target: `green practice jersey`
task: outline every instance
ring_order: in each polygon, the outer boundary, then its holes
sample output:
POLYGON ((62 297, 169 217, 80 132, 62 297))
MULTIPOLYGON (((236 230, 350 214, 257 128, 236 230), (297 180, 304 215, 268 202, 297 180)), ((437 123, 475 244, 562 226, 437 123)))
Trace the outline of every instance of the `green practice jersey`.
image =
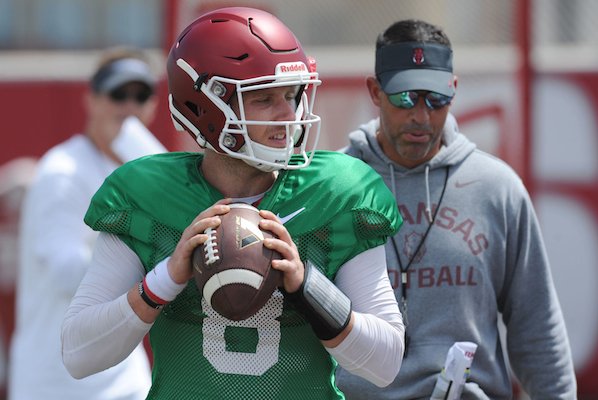
MULTIPOLYGON (((175 300, 165 307, 150 331, 150 341, 154 355, 153 384, 148 399, 204 399, 342 399, 343 395, 337 388, 334 381, 335 361, 326 351, 307 323, 278 290, 258 313, 244 321, 232 321, 222 317, 203 301, 192 279, 175 300)), ((286 221, 285 225, 297 246, 302 259, 312 261, 329 279, 333 279, 341 265, 363 251, 384 244, 388 236, 394 234, 402 223, 394 198, 378 174, 360 160, 335 152, 317 151, 309 167, 297 170, 280 171, 278 179, 259 204, 259 208, 270 210, 286 221)), ((142 158, 126 164, 109 176, 93 198, 84 221, 93 229, 116 234, 138 255, 147 272, 173 252, 183 231, 197 215, 224 197, 201 176, 199 167, 204 156, 197 153, 167 153, 142 158)))

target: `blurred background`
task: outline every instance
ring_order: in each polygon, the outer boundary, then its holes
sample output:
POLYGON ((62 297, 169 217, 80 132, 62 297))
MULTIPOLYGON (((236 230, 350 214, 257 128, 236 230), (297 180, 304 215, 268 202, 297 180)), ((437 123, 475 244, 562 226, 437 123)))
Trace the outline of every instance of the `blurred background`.
POLYGON ((598 2, 594 0, 377 0, 307 0, 209 1, 187 0, 0 0, 0 391, 1 400, 8 361, 6 351, 13 325, 13 303, 19 204, 38 157, 54 145, 81 131, 85 119, 82 97, 101 50, 114 45, 131 45, 146 49, 161 80, 159 90, 161 109, 151 129, 169 150, 198 150, 189 137, 173 130, 166 103, 167 89, 164 77, 164 57, 180 30, 201 13, 223 6, 238 5, 258 7, 277 15, 295 32, 309 55, 314 56, 324 84, 318 89, 316 110, 323 120, 319 148, 335 150, 346 144, 347 133, 376 114, 365 89, 364 77, 373 72, 376 35, 397 19, 420 18, 444 27, 454 45, 454 69, 460 80, 453 109, 462 130, 481 148, 507 161, 521 176, 533 197, 544 232, 554 277, 569 332, 578 381, 580 399, 598 399, 598 204, 598 2))

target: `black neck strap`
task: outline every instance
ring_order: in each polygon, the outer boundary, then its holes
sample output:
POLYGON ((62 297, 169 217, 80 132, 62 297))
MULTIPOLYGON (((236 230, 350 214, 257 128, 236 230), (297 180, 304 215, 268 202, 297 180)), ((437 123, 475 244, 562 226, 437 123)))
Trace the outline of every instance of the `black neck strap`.
POLYGON ((407 272, 424 243, 436 219, 436 217, 442 203, 446 189, 449 175, 449 168, 447 165, 446 170, 444 183, 438 203, 434 211, 432 219, 416 249, 410 257, 406 266, 403 266, 400 253, 394 237, 391 237, 391 241, 398 261, 401 272, 401 294, 404 301, 407 299, 407 272))

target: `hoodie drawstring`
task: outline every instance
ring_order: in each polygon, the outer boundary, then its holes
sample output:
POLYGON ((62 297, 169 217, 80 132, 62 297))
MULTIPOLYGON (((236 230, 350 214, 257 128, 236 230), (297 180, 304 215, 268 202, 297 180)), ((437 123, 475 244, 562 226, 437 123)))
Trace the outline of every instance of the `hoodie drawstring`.
POLYGON ((394 168, 392 164, 393 163, 388 163, 390 176, 391 180, 391 189, 393 196, 395 199, 397 198, 395 182, 395 177, 394 168))
POLYGON ((425 169, 425 176, 426 198, 426 203, 425 212, 427 216, 428 220, 430 224, 434 221, 433 220, 431 212, 430 191, 429 182, 429 172, 430 168, 429 164, 426 164, 425 169))
MULTIPOLYGON (((429 179, 429 174, 430 168, 429 164, 425 164, 425 172, 424 176, 425 180, 426 200, 426 204, 425 211, 428 221, 430 224, 433 222, 433 218, 431 208, 430 192, 429 179)), ((393 195, 395 199, 397 198, 395 176, 395 172, 394 167, 392 163, 388 163, 391 182, 391 190, 393 195)), ((446 188, 446 181, 445 186, 446 188)))

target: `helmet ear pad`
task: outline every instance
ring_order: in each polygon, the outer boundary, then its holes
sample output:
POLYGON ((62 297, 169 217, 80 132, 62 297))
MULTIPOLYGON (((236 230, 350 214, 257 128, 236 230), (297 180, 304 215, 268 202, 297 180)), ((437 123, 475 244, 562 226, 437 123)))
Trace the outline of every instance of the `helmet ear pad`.
MULTIPOLYGON (((212 103, 204 102, 204 107, 199 108, 199 104, 188 101, 182 104, 173 99, 173 104, 186 119, 198 129, 201 138, 197 138, 195 134, 185 124, 181 124, 187 133, 195 140, 199 139, 197 143, 208 142, 215 150, 220 152, 218 141, 213 139, 216 132, 221 132, 225 122, 225 118, 216 105, 212 103), (204 118, 207 113, 213 114, 208 118, 204 118)), ((202 147, 206 147, 204 144, 202 147)))
MULTIPOLYGON (((181 124, 189 135, 200 144, 207 142, 215 151, 223 153, 226 152, 219 146, 219 139, 226 122, 226 116, 219 106, 209 99, 204 90, 206 90, 206 84, 198 81, 194 85, 189 82, 188 77, 181 74, 176 74, 170 79, 183 81, 178 85, 179 91, 183 91, 183 95, 172 99, 174 107, 193 125, 198 129, 201 136, 199 140, 186 124, 181 124), (179 97, 187 99, 184 103, 177 101, 179 97)), ((246 143, 242 135, 235 135, 235 145, 227 149, 237 152, 246 143)), ((234 85, 226 84, 226 92, 225 97, 221 99, 227 104, 234 94, 235 90, 234 85)), ((175 64, 172 68, 178 68, 175 64)))

